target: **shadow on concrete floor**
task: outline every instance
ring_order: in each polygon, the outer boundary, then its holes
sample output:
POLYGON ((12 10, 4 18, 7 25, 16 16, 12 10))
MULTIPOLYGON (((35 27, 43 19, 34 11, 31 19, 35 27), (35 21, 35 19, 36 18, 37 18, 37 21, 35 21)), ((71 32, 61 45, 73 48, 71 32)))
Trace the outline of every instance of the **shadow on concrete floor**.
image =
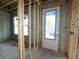
MULTIPOLYGON (((0 44, 0 59, 19 59, 19 50, 17 46, 13 46, 12 44, 16 42, 14 41, 9 41, 1 43, 0 44)), ((33 51, 32 55, 32 59, 67 59, 67 58, 63 53, 59 53, 55 51, 49 50, 50 49, 40 48, 42 49, 37 49, 33 51), (34 53, 34 51, 35 51, 35 52, 34 53)), ((27 47, 25 50, 25 59, 29 59, 29 49, 27 47)))

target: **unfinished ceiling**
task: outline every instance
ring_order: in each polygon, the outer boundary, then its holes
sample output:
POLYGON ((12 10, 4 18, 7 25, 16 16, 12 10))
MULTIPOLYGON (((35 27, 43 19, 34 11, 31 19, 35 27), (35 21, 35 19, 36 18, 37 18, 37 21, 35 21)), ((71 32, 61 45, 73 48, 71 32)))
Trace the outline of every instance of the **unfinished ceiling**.
MULTIPOLYGON (((17 9, 17 0, 0 0, 0 9, 3 10, 10 12, 12 12, 12 11, 17 9)), ((28 4, 28 0, 25 0, 25 6, 29 5, 28 4)), ((42 2, 49 1, 55 1, 53 0, 42 0, 42 2)))
MULTIPOLYGON (((17 0, 0 0, 0 9, 8 11, 12 11, 16 9, 17 9, 17 0)), ((28 2, 29 1, 25 0, 25 4, 28 3, 28 2)))

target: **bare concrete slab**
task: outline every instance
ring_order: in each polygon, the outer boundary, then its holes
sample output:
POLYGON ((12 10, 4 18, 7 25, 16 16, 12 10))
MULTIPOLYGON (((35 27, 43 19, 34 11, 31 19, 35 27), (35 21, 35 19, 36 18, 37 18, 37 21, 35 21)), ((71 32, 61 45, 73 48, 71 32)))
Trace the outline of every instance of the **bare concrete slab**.
MULTIPOLYGON (((50 50, 48 49, 43 48, 39 49, 36 49, 34 53, 34 50, 32 56, 33 58, 31 59, 67 59, 67 58, 63 53, 59 53, 55 51, 50 50)), ((17 46, 14 46, 8 43, 1 43, 0 46, 0 59, 19 59, 19 51, 17 46)), ((26 48, 25 53, 26 54, 25 59, 29 59, 29 50, 30 49, 26 48)), ((10 41, 10 43, 11 43, 11 42, 10 41)))
POLYGON ((33 59, 67 59, 67 58, 63 53, 59 53, 55 51, 50 50, 48 49, 42 48, 38 50, 37 49, 34 55, 33 53, 33 59))

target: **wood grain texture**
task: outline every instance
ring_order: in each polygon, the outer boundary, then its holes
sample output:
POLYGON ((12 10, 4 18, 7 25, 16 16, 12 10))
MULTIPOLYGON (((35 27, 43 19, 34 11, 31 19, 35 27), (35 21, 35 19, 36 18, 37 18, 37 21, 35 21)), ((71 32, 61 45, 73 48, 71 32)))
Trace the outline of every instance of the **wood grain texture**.
POLYGON ((39 35, 40 31, 39 33, 40 29, 40 6, 38 2, 37 7, 37 48, 39 48, 39 42, 40 44, 39 39, 40 36, 39 35))
POLYGON ((18 14, 19 26, 18 36, 19 48, 19 59, 25 59, 25 50, 24 46, 25 48, 24 43, 24 0, 18 0, 17 4, 18 2, 18 14))
POLYGON ((36 2, 35 0, 34 1, 34 50, 36 47, 37 38, 36 40, 37 36, 37 32, 36 34, 37 30, 36 32, 37 28, 36 30, 37 25, 36 21, 37 23, 37 17, 36 19, 37 15, 37 13, 36 15, 37 11, 36 5, 37 7, 36 2))
POLYGON ((66 43, 67 41, 66 45, 67 43, 66 47, 67 47, 68 58, 71 59, 70 55, 71 57, 70 51, 70 47, 69 49, 70 45, 70 33, 71 21, 72 9, 72 0, 67 0, 67 18, 68 20, 67 31, 66 43))
POLYGON ((32 11, 30 10, 32 10, 31 6, 32 8, 31 4, 31 0, 29 0, 29 49, 30 57, 28 58, 32 59, 32 49, 31 45, 32 41, 31 43, 32 38, 31 34, 32 35, 31 29, 32 31, 32 24, 31 26, 32 17, 31 19, 32 15, 32 11))
MULTIPOLYGON (((78 19, 79 13, 78 15, 79 11, 78 7, 79 8, 77 1, 78 3, 78 0, 77 0, 73 0, 71 1, 72 5, 71 3, 72 6, 71 11, 68 13, 72 12, 71 15, 68 16, 71 16, 71 22, 69 23, 71 23, 70 27, 70 31, 74 33, 74 34, 69 36, 70 38, 69 42, 68 40, 69 44, 68 56, 69 58, 67 59, 76 59, 77 50, 78 40, 78 36, 79 24, 78 26, 79 22, 79 17, 78 19)), ((71 0, 69 0, 69 1, 70 1, 71 0)), ((69 38, 68 37, 68 39, 69 39, 69 38)))

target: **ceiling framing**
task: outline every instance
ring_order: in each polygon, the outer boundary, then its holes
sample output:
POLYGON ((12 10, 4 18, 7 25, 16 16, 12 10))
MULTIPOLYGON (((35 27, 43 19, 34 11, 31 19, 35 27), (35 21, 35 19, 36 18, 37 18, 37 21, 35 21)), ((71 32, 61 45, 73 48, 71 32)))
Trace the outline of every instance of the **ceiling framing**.
MULTIPOLYGON (((17 9, 17 0, 0 0, 0 10, 5 10, 5 11, 11 12, 17 9)), ((24 2, 26 7, 29 3, 28 3, 28 0, 26 0, 24 2)), ((49 1, 49 0, 42 0, 42 2, 49 1)), ((33 1, 33 0, 32 0, 33 1)), ((32 3, 33 3, 33 2, 32 3)))
MULTIPOLYGON (((0 0, 0 9, 3 10, 11 12, 16 9, 17 9, 17 0, 0 0)), ((25 0, 25 5, 28 4, 28 0, 25 0)))

